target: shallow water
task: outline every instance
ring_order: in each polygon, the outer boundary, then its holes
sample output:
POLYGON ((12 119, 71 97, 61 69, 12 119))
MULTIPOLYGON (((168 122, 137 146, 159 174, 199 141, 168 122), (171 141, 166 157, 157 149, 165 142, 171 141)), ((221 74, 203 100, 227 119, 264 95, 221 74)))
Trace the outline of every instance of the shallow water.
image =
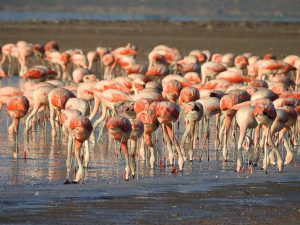
MULTIPOLYGON (((0 114, 0 137, 2 141, 0 145, 0 209, 0 223, 24 223, 27 219, 29 224, 61 222, 66 223, 73 221, 78 217, 87 216, 87 221, 91 222, 106 216, 105 212, 116 217, 111 216, 108 223, 132 223, 133 208, 139 208, 142 214, 135 218, 135 222, 144 224, 156 212, 159 216, 152 222, 159 223, 166 220, 160 211, 167 207, 171 207, 168 212, 169 216, 173 217, 171 221, 178 223, 183 219, 190 218, 192 224, 200 218, 219 216, 225 212, 212 210, 195 213, 197 209, 192 207, 208 206, 213 208, 214 203, 223 206, 244 205, 243 200, 239 198, 233 201, 222 189, 219 193, 225 196, 221 197, 209 198, 206 202, 194 196, 200 193, 214 190, 220 187, 225 187, 227 193, 235 185, 245 185, 249 188, 258 183, 264 185, 287 183, 288 188, 294 187, 293 181, 300 188, 299 166, 292 165, 284 168, 284 173, 278 173, 275 167, 271 167, 268 175, 259 169, 261 164, 253 170, 252 174, 247 172, 241 173, 234 172, 235 165, 233 161, 235 157, 233 153, 234 142, 230 141, 230 160, 226 165, 222 161, 222 153, 214 150, 215 131, 211 129, 211 136, 209 146, 209 155, 210 161, 207 161, 207 152, 202 149, 203 139, 198 143, 193 162, 186 162, 182 174, 174 174, 171 167, 156 167, 154 172, 150 172, 149 159, 145 162, 139 160, 137 178, 124 183, 123 178, 124 160, 119 152, 119 143, 110 143, 106 132, 98 143, 91 149, 91 161, 90 168, 85 171, 85 177, 83 183, 78 185, 63 185, 66 174, 66 168, 65 164, 67 139, 63 136, 52 142, 50 135, 51 133, 49 124, 46 130, 39 127, 32 134, 28 141, 22 136, 23 124, 21 127, 18 142, 19 151, 17 160, 13 158, 13 152, 15 148, 14 140, 7 135, 7 113, 5 108, 0 114), (64 211, 70 220, 57 219, 64 211), (44 222, 43 217, 49 212, 53 216, 44 222), (140 209, 144 203, 150 205, 144 211, 140 209), (130 202, 130 208, 126 207, 126 202, 130 202), (178 204, 184 208, 176 208, 178 204), (86 208, 92 210, 87 213, 86 208), (107 205, 108 201, 112 205, 107 205), (190 201, 189 205, 186 201, 190 201)), ((276 205, 279 200, 276 196, 259 197, 259 192, 256 198, 249 198, 246 204, 257 204, 261 206, 276 205)), ((157 150, 157 166, 166 155, 162 140, 158 139, 157 150)), ((19 86, 19 79, 14 77, 9 80, 5 79, 1 81, 3 86, 8 85, 19 86)), ((234 221, 230 213, 226 210, 228 221, 234 221)), ((285 195, 281 200, 294 198, 285 195)), ((179 137, 183 136, 181 127, 179 137)), ((293 191, 299 194, 299 188, 293 191)), ((161 137, 160 130, 156 136, 161 137)), ((295 161, 299 161, 298 154, 295 161)))
POLYGON ((262 13, 255 16, 241 13, 237 15, 225 14, 220 13, 208 15, 194 14, 186 14, 178 15, 170 13, 163 14, 158 12, 157 14, 129 13, 126 14, 122 13, 111 13, 107 14, 105 13, 63 12, 31 11, 28 12, 16 11, 4 11, 0 10, 0 21, 51 21, 74 20, 101 21, 133 21, 168 21, 179 22, 200 21, 204 22, 215 21, 244 21, 259 22, 263 21, 276 22, 300 22, 300 16, 298 15, 281 14, 271 13, 270 15, 262 13))

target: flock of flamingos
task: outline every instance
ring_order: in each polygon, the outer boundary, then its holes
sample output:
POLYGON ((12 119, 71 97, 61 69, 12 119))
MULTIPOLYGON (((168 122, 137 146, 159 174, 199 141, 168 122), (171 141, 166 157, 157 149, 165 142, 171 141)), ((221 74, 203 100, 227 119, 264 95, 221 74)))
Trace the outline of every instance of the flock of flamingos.
POLYGON ((221 54, 203 50, 192 50, 187 56, 183 56, 178 49, 162 45, 155 46, 148 56, 148 64, 137 64, 138 49, 132 44, 114 49, 100 47, 85 54, 79 49, 72 49, 62 52, 55 40, 42 45, 20 41, 15 44, 6 44, 2 46, 2 58, 0 64, 0 77, 10 77, 16 73, 23 81, 20 88, 9 86, 0 87, 0 106, 5 105, 9 115, 14 120, 8 129, 9 136, 13 134, 17 143, 20 121, 23 117, 25 138, 30 138, 35 127, 50 120, 52 140, 62 133, 68 137, 67 158, 66 162, 67 172, 65 184, 81 182, 84 175, 84 167, 88 167, 90 159, 90 145, 98 141, 93 131, 99 126, 101 136, 105 127, 111 140, 119 141, 126 161, 123 179, 127 180, 136 175, 136 158, 138 154, 141 160, 145 160, 145 151, 149 151, 151 169, 155 168, 156 157, 154 132, 161 128, 162 138, 168 152, 168 164, 174 167, 173 171, 182 172, 185 161, 192 160, 197 140, 203 139, 204 145, 208 144, 210 130, 216 130, 215 150, 221 150, 224 162, 228 161, 228 143, 231 136, 238 137, 236 152, 236 170, 241 173, 246 165, 251 168, 261 160, 266 174, 269 165, 276 165, 280 173, 285 166, 294 162, 294 154, 299 141, 299 124, 297 119, 300 112, 300 91, 296 90, 300 82, 300 56, 290 55, 280 60, 274 54, 267 54, 261 57, 250 53, 236 55, 232 53, 221 54), (79 168, 73 180, 71 176, 73 153, 79 168), (185 129, 181 137, 177 135, 180 120, 185 129), (285 150, 284 155, 278 149, 282 145, 285 150), (243 161, 246 153, 249 161, 243 161), (142 147, 137 149, 139 140, 142 147), (202 136, 199 128, 204 131, 202 136))

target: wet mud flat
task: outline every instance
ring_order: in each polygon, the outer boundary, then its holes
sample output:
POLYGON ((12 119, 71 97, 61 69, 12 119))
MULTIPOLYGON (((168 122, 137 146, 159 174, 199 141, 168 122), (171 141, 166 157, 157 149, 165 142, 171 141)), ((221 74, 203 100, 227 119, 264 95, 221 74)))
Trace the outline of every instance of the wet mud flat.
POLYGON ((229 172, 222 174, 216 172, 204 177, 192 175, 171 175, 163 177, 146 178, 127 182, 121 182, 110 184, 51 185, 23 186, 13 186, 0 188, 1 201, 0 202, 0 224, 300 224, 300 186, 299 169, 286 168, 284 173, 277 173, 273 167, 266 176, 263 171, 257 171, 254 176, 246 173, 238 174, 234 172, 229 172))

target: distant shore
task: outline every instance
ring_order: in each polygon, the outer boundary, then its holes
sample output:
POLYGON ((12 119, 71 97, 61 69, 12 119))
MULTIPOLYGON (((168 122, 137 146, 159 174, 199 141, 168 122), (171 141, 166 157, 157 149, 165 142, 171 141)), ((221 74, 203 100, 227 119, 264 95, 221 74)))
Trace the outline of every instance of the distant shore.
POLYGON ((33 43, 44 43, 50 40, 56 40, 60 45, 62 50, 73 48, 80 48, 86 51, 93 50, 98 46, 102 46, 114 48, 125 45, 130 42, 138 46, 139 50, 138 60, 144 61, 147 59, 147 55, 155 45, 164 44, 178 48, 183 54, 187 54, 191 49, 208 49, 214 52, 218 52, 222 53, 231 52, 238 54, 246 52, 252 52, 258 55, 263 55, 267 53, 274 53, 279 57, 283 57, 289 54, 298 54, 300 51, 300 23, 264 22, 226 22, 222 21, 206 22, 177 22, 155 21, 98 21, 71 20, 67 21, 0 21, 0 45, 7 43, 14 43, 21 39, 33 43))

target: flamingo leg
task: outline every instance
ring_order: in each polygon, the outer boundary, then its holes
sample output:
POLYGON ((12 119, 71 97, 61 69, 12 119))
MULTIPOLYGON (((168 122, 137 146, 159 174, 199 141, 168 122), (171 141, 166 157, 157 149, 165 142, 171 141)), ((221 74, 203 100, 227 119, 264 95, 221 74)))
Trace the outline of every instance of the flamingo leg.
POLYGON ((243 149, 243 142, 244 142, 247 131, 247 128, 245 127, 240 127, 240 133, 238 143, 237 161, 237 172, 241 172, 243 168, 243 151, 242 153, 243 149))
POLYGON ((228 139, 230 128, 232 121, 232 117, 227 115, 226 116, 224 120, 224 127, 225 133, 224 137, 223 150, 223 158, 224 162, 227 162, 228 158, 228 139))
POLYGON ((130 172, 129 161, 129 156, 127 144, 127 141, 123 142, 122 141, 121 147, 122 145, 122 150, 125 157, 126 165, 125 164, 125 169, 124 173, 125 171, 124 177, 127 182, 129 179, 130 172))
POLYGON ((267 130, 267 142, 271 147, 273 151, 274 149, 277 159, 277 163, 278 171, 281 172, 282 172, 283 168, 283 162, 282 157, 278 149, 273 142, 272 138, 271 137, 270 127, 268 127, 267 130))
POLYGON ((250 152, 249 158, 249 162, 254 166, 256 166, 259 159, 259 145, 258 141, 259 142, 260 126, 259 125, 255 128, 254 135, 254 147, 253 152, 250 152))
POLYGON ((82 142, 80 142, 77 140, 75 140, 75 156, 78 166, 78 172, 77 170, 75 181, 74 179, 73 183, 79 183, 83 178, 83 168, 82 161, 80 155, 80 151, 82 144, 82 142))
POLYGON ((172 140, 174 144, 177 151, 178 157, 178 162, 179 170, 182 171, 183 169, 184 162, 182 154, 180 148, 180 146, 177 139, 176 138, 172 129, 172 125, 170 124, 166 124, 166 128, 167 128, 168 135, 165 136, 168 136, 172 140))
POLYGON ((207 143, 207 150, 206 148, 207 154, 207 159, 209 162, 209 133, 210 135, 209 128, 209 118, 205 118, 206 125, 205 130, 206 135, 205 136, 205 140, 203 145, 203 149, 206 145, 207 143))
POLYGON ((93 131, 90 137, 90 139, 94 144, 96 140, 95 139, 95 130, 97 127, 98 126, 105 120, 108 109, 104 104, 100 104, 102 105, 102 112, 101 117, 97 120, 95 122, 93 126, 93 131))
POLYGON ((90 160, 90 148, 88 140, 87 140, 85 141, 84 142, 84 151, 85 149, 84 153, 85 151, 84 158, 84 164, 85 168, 88 168, 90 160))
POLYGON ((220 128, 220 123, 221 117, 220 113, 216 115, 216 134, 215 149, 218 150, 219 150, 221 144, 221 140, 219 136, 220 128))
POLYGON ((94 105, 93 110, 92 110, 90 115, 89 118, 91 120, 91 122, 97 113, 99 109, 100 103, 101 103, 100 99, 96 97, 95 99, 94 97, 94 105))
POLYGON ((67 153, 66 165, 67 169, 67 173, 66 180, 64 184, 69 184, 70 182, 70 177, 72 166, 71 160, 72 148, 72 144, 74 140, 73 139, 70 134, 68 137, 67 153))
POLYGON ((152 133, 150 134, 145 134, 144 137, 146 145, 149 147, 150 151, 150 163, 151 169, 154 169, 155 163, 155 155, 154 146, 152 142, 152 133))
MULTIPOLYGON (((223 113, 221 116, 220 122, 221 126, 218 134, 219 138, 219 140, 223 140, 225 133, 224 135, 225 129, 225 117, 223 113)), ((218 149, 219 150, 222 146, 222 141, 220 141, 220 145, 218 149)))
POLYGON ((288 141, 285 136, 286 132, 287 133, 289 129, 285 127, 285 128, 282 129, 279 133, 278 142, 280 143, 283 139, 283 143, 287 153, 286 152, 286 156, 284 164, 285 165, 289 164, 293 159, 294 158, 294 154, 290 147, 288 143, 288 141))
POLYGON ((141 145, 139 151, 139 155, 142 161, 145 161, 146 159, 145 154, 145 150, 144 139, 145 139, 143 135, 141 142, 141 145))
POLYGON ((165 142, 166 140, 166 144, 168 151, 169 161, 171 166, 175 165, 173 164, 174 162, 174 157, 173 150, 171 145, 171 141, 170 138, 167 133, 165 124, 160 125, 162 126, 163 134, 165 142))
POLYGON ((50 104, 50 122, 52 130, 51 136, 52 134, 52 138, 53 140, 56 136, 56 132, 55 119, 55 111, 54 107, 50 104))
POLYGON ((195 133, 196 123, 195 121, 191 121, 189 127, 190 125, 190 133, 191 141, 189 143, 189 152, 188 150, 189 156, 189 160, 192 161, 193 161, 193 146, 195 145, 193 145, 195 137, 195 133))
POLYGON ((185 152, 185 143, 187 139, 190 134, 191 127, 190 122, 191 121, 188 121, 185 131, 182 137, 180 145, 181 151, 181 152, 183 156, 184 161, 186 161, 187 160, 185 152))
POLYGON ((137 144, 137 140, 131 139, 130 140, 130 152, 131 162, 130 167, 132 176, 135 177, 136 171, 136 154, 137 144))
POLYGON ((25 127, 26 125, 25 131, 25 133, 27 136, 32 126, 31 122, 32 118, 36 115, 38 111, 40 106, 34 106, 33 110, 31 112, 27 118, 26 120, 25 127))

